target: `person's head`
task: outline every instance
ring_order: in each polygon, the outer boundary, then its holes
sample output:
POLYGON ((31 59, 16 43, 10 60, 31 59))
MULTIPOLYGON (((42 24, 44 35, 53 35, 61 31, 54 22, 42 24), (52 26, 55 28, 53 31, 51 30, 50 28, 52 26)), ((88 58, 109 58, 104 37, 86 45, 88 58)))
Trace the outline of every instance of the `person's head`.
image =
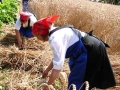
POLYGON ((21 12, 20 15, 20 20, 22 24, 26 23, 31 15, 27 12, 21 12))
POLYGON ((35 23, 34 24, 32 28, 32 34, 36 37, 38 37, 36 38, 42 41, 48 41, 48 38, 49 30, 51 27, 51 26, 55 20, 60 16, 58 15, 54 15, 52 16, 48 16, 50 17, 43 18, 39 20, 35 23))

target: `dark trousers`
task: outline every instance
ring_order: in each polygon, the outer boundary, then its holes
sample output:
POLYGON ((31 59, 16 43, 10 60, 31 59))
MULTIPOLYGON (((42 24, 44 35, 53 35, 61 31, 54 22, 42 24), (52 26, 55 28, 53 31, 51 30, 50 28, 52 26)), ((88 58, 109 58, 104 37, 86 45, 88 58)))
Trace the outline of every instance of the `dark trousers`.
POLYGON ((23 10, 24 11, 28 11, 28 0, 22 0, 23 10))

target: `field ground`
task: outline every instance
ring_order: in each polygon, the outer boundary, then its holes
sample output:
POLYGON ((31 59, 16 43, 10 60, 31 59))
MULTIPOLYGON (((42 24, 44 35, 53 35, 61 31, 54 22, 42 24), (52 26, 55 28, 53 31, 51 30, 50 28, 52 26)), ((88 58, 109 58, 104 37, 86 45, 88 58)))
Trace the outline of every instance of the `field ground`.
MULTIPOLYGON (((12 64, 10 61, 11 59, 18 60, 18 59, 23 61, 23 59, 28 60, 28 61, 36 58, 36 57, 38 53, 44 53, 40 55, 40 58, 37 58, 39 60, 39 64, 37 61, 36 67, 31 62, 29 65, 35 68, 33 69, 31 73, 30 71, 32 70, 30 70, 31 68, 24 69, 26 72, 26 74, 28 70, 31 74, 32 73, 36 71, 34 70, 38 71, 37 68, 38 68, 42 65, 46 67, 52 58, 51 52, 49 47, 48 43, 43 43, 39 42, 35 39, 36 40, 27 41, 27 43, 29 42, 29 44, 26 45, 28 46, 25 51, 26 53, 22 53, 24 52, 24 50, 19 50, 15 48, 17 48, 17 44, 15 43, 17 43, 14 30, 14 27, 10 25, 3 25, 2 30, 6 33, 3 33, 3 37, 0 40, 0 56, 1 66, 4 67, 11 65, 9 69, 8 67, 9 74, 10 72, 11 71, 15 69, 14 74, 17 69, 20 70, 22 69, 23 70, 20 66, 20 69, 18 64, 17 66, 17 63, 12 64), (24 57, 21 55, 26 54, 26 56, 24 57), (4 59, 7 62, 3 63, 4 59), (9 56, 12 55, 13 55, 14 53, 14 56, 9 56), (16 66, 16 67, 14 66, 15 64, 16 66), (9 60, 6 60, 7 59, 9 60)), ((113 53, 109 55, 109 56, 113 70, 114 70, 115 78, 116 78, 117 86, 109 89, 107 90, 120 90, 120 52, 115 52, 117 53, 113 53)), ((66 59, 65 65, 63 69, 63 71, 67 73, 68 74, 69 74, 69 70, 67 65, 67 61, 66 59)), ((1 80, 2 80, 4 79, 0 79, 0 86, 1 84, 2 86, 2 82, 1 80)), ((12 74, 8 76, 10 77, 8 78, 12 78, 12 74)), ((2 70, 1 68, 1 72, 2 72, 7 69, 2 70)), ((2 74, 0 76, 0 78, 4 77, 2 76, 1 76, 2 74)), ((12 84, 19 82, 17 81, 12 84)), ((8 73, 7 71, 6 74, 8 73)), ((25 78, 24 75, 23 77, 25 78)), ((15 76, 14 79, 15 81, 15 76)), ((12 80, 11 82, 13 82, 12 80)), ((4 73, 5 75, 5 72, 4 73)))

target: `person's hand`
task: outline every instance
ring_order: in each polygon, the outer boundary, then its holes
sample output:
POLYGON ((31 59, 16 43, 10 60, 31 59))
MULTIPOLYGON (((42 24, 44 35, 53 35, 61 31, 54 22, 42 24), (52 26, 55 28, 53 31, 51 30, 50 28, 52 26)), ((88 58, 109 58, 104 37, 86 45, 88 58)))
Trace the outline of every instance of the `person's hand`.
POLYGON ((22 41, 18 41, 18 46, 21 47, 22 47, 22 41))
POLYGON ((43 90, 49 90, 48 86, 44 86, 43 90))
POLYGON ((18 41, 18 43, 19 49, 23 49, 23 46, 22 41, 18 41))
POLYGON ((46 78, 48 75, 48 73, 47 69, 43 72, 42 77, 42 78, 46 78))

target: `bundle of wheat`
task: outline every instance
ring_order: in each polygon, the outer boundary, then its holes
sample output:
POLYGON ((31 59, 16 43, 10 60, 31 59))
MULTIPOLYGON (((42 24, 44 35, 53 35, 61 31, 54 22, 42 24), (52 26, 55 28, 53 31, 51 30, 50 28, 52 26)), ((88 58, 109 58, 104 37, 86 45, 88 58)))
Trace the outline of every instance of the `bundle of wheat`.
MULTIPOLYGON (((44 61, 44 65, 46 65, 50 62, 52 55, 50 54, 52 54, 50 50, 49 50, 50 48, 48 46, 48 42, 46 43, 42 43, 38 41, 34 38, 33 39, 27 40, 25 42, 26 45, 24 46, 26 46, 24 50, 18 50, 18 48, 14 45, 9 46, 9 48, 5 46, 2 46, 5 48, 0 49, 0 57, 2 57, 1 62, 1 67, 3 68, 10 67, 16 69, 18 68, 19 70, 20 68, 25 70, 26 71, 30 70, 31 69, 37 65, 37 68, 40 68, 42 62, 43 63, 44 61), (47 53, 47 57, 45 56, 47 53)), ((7 41, 6 43, 8 43, 7 41)))

